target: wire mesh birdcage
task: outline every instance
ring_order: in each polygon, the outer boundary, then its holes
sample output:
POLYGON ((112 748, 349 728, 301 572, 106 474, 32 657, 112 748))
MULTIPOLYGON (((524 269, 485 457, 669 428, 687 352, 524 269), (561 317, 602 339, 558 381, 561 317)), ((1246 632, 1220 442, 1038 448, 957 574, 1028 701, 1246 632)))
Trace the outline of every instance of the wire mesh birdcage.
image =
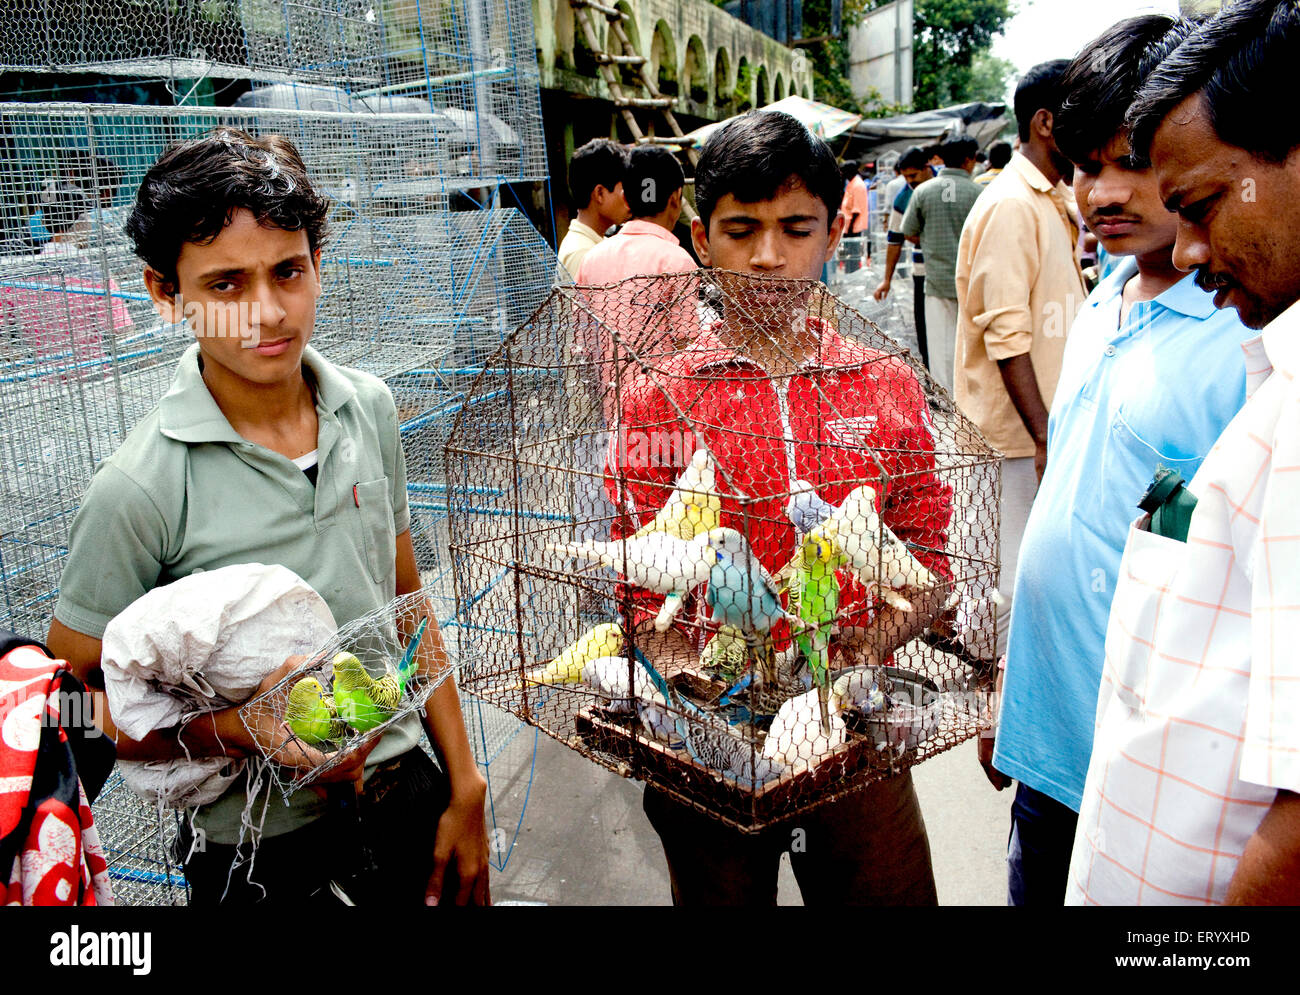
POLYGON ((430 695, 452 674, 452 664, 441 646, 434 606, 423 591, 416 591, 341 626, 325 646, 317 648, 301 665, 271 688, 240 705, 240 718, 267 763, 270 775, 285 797, 319 780, 344 761, 346 757, 408 715, 419 714, 430 695))
POLYGON ((472 390, 447 446, 450 523, 464 685, 610 769, 643 779, 741 829, 756 830, 892 774, 953 746, 976 733, 995 639, 1000 458, 905 350, 819 285, 702 270, 597 288, 561 287, 508 339, 472 390))
POLYGON ((109 74, 172 80, 180 104, 203 79, 248 79, 259 85, 279 83, 304 88, 289 108, 310 111, 318 87, 332 87, 355 99, 347 109, 358 114, 396 107, 395 99, 437 120, 444 163, 442 174, 515 181, 543 179, 547 176, 531 8, 528 0, 302 0, 204 0, 15 0, 0 6, 0 68, 40 72, 109 74))
MULTIPOLYGON (((163 395, 192 336, 182 325, 163 325, 150 304, 136 259, 122 231, 139 179, 169 144, 226 124, 258 135, 281 134, 296 143, 316 184, 333 202, 313 343, 333 362, 385 377, 397 399, 411 487, 412 533, 440 618, 453 625, 445 547, 444 440, 471 382, 504 336, 545 298, 556 271, 554 254, 523 213, 500 206, 499 184, 547 178, 533 27, 529 0, 308 0, 283 5, 279 0, 17 0, 0 6, 0 70, 60 75, 164 82, 178 107, 29 103, 0 106, 0 379, 8 396, 0 420, 0 623, 35 636, 48 630, 73 519, 91 474, 163 395), (215 80, 249 80, 254 89, 234 107, 199 107, 215 80)), ((130 873, 138 846, 159 844, 156 814, 137 806, 105 823, 105 845, 130 873)), ((490 736, 473 701, 466 701, 466 716, 479 724, 484 769, 514 735, 495 722, 490 736)), ((167 887, 127 892, 129 901, 171 901, 167 887)), ((126 802, 125 787, 104 796, 126 802)))

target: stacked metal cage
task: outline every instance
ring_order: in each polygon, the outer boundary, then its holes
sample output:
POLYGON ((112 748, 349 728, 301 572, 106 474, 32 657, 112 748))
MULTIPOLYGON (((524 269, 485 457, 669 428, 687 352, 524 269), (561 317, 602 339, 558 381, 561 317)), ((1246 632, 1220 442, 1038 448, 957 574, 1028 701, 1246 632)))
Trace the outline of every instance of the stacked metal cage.
MULTIPOLYGON (((395 394, 406 452, 416 554, 441 624, 455 625, 446 550, 445 439, 485 360, 546 296, 557 275, 554 254, 523 212, 506 206, 502 184, 547 179, 531 9, 526 0, 310 0, 285 5, 278 1, 18 0, 0 6, 0 72, 165 81, 177 105, 0 103, 0 373, 6 395, 0 426, 0 625, 37 638, 49 629, 72 519, 92 473, 166 392, 180 356, 194 341, 184 324, 163 324, 144 291, 142 267, 121 230, 142 176, 167 146, 224 124, 259 135, 282 134, 296 144, 314 181, 333 201, 313 343, 332 361, 384 377, 395 394), (205 80, 249 80, 254 88, 232 107, 196 106, 205 80)), ((116 825, 134 841, 140 809, 115 779, 95 808, 106 813, 105 847, 122 855, 128 901, 169 903, 177 897, 173 867, 143 877, 128 866, 139 845, 114 839, 116 825)), ((481 729, 482 764, 496 753, 481 729)), ((466 716, 482 722, 476 703, 466 702, 466 716)))
POLYGON ((457 603, 466 687, 614 771, 646 780, 740 829, 762 829, 913 765, 974 735, 980 721, 995 643, 1000 459, 906 350, 819 285, 703 271, 594 288, 561 288, 505 343, 472 391, 447 448, 457 603))

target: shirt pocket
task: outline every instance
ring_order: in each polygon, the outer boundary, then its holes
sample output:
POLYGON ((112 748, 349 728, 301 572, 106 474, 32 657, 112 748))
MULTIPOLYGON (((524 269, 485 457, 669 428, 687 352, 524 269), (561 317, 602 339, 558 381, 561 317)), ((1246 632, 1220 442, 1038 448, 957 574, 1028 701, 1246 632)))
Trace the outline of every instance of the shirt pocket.
POLYGON ((1163 466, 1175 471, 1189 483, 1203 460, 1203 454, 1189 457, 1171 455, 1151 443, 1136 431, 1120 412, 1116 411, 1112 417, 1109 436, 1096 483, 1103 512, 1101 520, 1107 524, 1107 539, 1123 540, 1122 523, 1132 522, 1139 513, 1138 504, 1147 491, 1157 471, 1163 466))
POLYGON ((1106 668, 1115 685, 1115 695, 1132 711, 1140 713, 1146 706, 1150 662, 1163 612, 1167 616, 1174 598, 1173 586, 1187 556, 1188 544, 1147 531, 1145 517, 1130 527, 1117 579, 1105 643, 1106 668))
POLYGON ((356 502, 367 563, 373 582, 383 584, 393 577, 395 569, 395 527, 391 497, 391 481, 385 476, 376 480, 359 483, 355 487, 356 502))

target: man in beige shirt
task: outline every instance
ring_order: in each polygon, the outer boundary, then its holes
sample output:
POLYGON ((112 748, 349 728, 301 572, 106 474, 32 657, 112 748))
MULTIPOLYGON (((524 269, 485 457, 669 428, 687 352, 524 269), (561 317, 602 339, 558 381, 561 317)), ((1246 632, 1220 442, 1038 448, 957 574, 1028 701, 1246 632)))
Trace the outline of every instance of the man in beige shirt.
POLYGON ((624 194, 623 182, 627 167, 627 152, 621 145, 607 139, 595 139, 577 149, 570 163, 569 184, 577 214, 570 224, 557 253, 559 261, 570 276, 576 277, 580 264, 591 249, 604 240, 604 233, 612 226, 626 222, 631 216, 624 194))
POLYGON ((964 414, 976 423, 989 442, 1007 457, 1003 467, 1001 589, 1009 607, 1020 537, 1046 460, 1048 414, 1061 368, 1067 332, 1086 295, 1075 249, 1078 234, 1070 188, 1073 166, 1058 149, 1051 129, 1061 101, 1060 80, 1069 61, 1060 59, 1033 67, 1019 82, 1014 99, 1021 148, 974 204, 961 233, 955 274, 959 312, 956 349, 955 399, 964 414))

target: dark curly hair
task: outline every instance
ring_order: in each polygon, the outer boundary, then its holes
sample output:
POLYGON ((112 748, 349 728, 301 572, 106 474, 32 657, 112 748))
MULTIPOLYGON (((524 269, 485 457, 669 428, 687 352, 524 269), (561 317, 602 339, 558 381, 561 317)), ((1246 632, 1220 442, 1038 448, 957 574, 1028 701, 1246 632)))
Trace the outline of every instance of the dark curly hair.
POLYGON ((331 202, 314 190, 301 157, 292 142, 277 134, 258 139, 234 128, 219 127, 197 138, 170 146, 144 176, 125 230, 140 258, 173 286, 176 281, 176 264, 184 243, 208 244, 220 234, 238 208, 248 209, 261 225, 292 231, 305 231, 312 251, 320 247, 328 235, 326 220, 331 202))

